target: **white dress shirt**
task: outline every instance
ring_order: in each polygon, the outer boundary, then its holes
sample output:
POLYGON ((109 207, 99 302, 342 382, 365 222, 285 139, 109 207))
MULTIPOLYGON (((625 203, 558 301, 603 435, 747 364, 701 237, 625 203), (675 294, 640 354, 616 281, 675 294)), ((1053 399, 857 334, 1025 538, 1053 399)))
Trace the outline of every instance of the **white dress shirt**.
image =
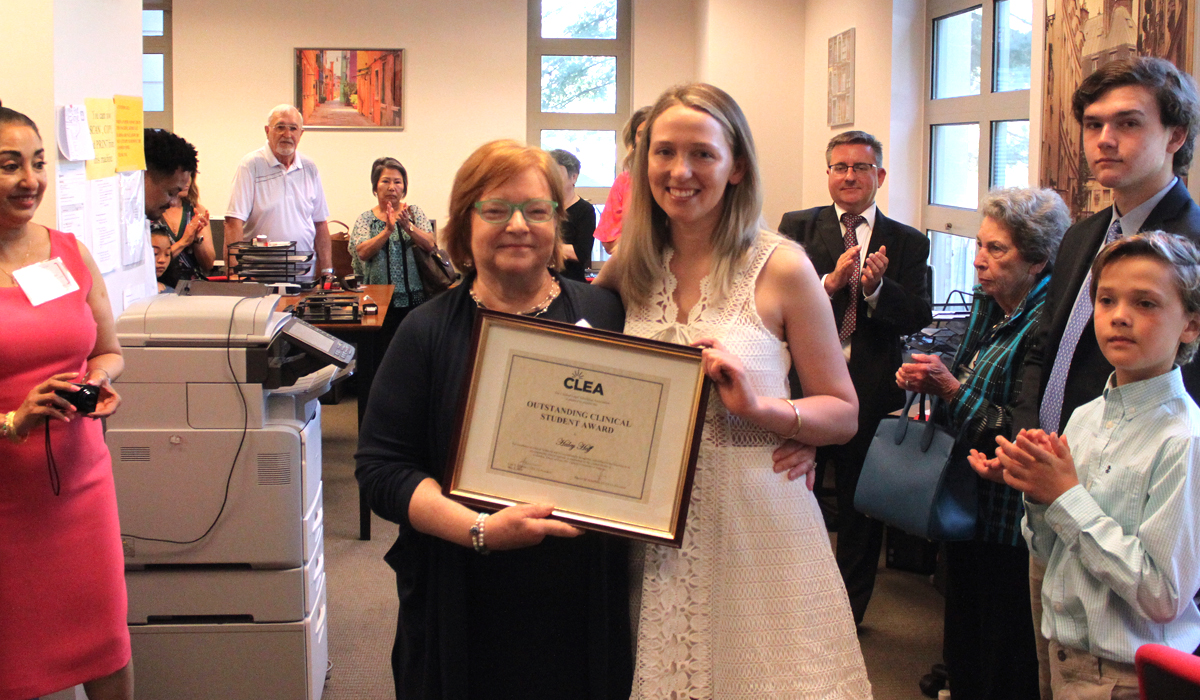
MULTIPOLYGON (((314 250, 315 223, 328 220, 328 210, 319 173, 314 163, 297 151, 290 166, 285 167, 266 145, 244 157, 236 170, 228 209, 226 215, 244 221, 245 240, 252 240, 256 235, 265 234, 270 241, 295 241, 297 253, 314 253, 312 268, 317 264, 314 250)), ((310 270, 309 274, 298 276, 303 280, 312 279, 314 270, 310 270)))

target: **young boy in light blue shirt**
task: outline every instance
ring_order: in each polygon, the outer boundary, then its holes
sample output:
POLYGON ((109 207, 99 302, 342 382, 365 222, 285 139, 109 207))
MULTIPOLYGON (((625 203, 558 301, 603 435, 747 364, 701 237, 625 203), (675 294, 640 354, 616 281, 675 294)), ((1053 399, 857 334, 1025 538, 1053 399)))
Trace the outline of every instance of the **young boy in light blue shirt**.
POLYGON ((1120 239, 1101 250, 1093 265, 1091 290, 1097 339, 1104 356, 1116 368, 1102 396, 1076 409, 1061 436, 1039 430, 1022 431, 1012 443, 1000 437, 996 460, 973 453, 970 461, 981 474, 1002 469, 1004 481, 1025 494, 1024 534, 1034 557, 1048 562, 1042 592, 1042 631, 1050 640, 1051 683, 1055 698, 1138 698, 1138 688, 1133 663, 1138 646, 1157 642, 1190 653, 1200 645, 1200 612, 1194 599, 1200 584, 1200 409, 1186 392, 1179 367, 1194 356, 1200 336, 1200 250, 1183 237, 1157 232, 1120 239))

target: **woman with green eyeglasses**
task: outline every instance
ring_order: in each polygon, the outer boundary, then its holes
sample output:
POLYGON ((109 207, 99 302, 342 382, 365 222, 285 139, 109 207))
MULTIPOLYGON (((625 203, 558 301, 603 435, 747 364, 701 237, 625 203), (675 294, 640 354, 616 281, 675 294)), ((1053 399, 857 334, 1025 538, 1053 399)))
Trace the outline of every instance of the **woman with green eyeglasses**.
POLYGON ((627 700, 632 674, 628 600, 628 550, 625 540, 578 529, 550 518, 551 504, 512 506, 487 516, 445 498, 440 490, 469 366, 472 326, 480 307, 618 331, 625 324, 621 302, 615 293, 561 277, 560 223, 564 215, 563 189, 556 163, 546 152, 511 141, 494 141, 479 148, 459 169, 452 189, 445 243, 454 264, 466 274, 463 283, 415 309, 401 325, 379 369, 360 434, 356 475, 376 514, 399 524, 399 537, 384 559, 396 572, 400 606, 392 664, 398 699, 536 698, 627 700))

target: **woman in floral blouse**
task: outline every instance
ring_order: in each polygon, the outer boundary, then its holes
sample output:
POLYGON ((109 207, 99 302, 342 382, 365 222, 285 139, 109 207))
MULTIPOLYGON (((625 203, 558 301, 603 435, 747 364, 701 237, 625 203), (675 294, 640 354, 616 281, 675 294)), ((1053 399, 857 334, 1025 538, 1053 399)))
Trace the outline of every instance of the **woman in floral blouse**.
MULTIPOLYGON (((424 212, 419 207, 403 203, 408 187, 407 171, 399 161, 390 157, 380 157, 373 163, 371 173, 372 189, 378 201, 377 205, 359 216, 350 232, 349 247, 354 272, 363 284, 390 284, 395 287, 379 339, 384 349, 406 314, 426 299, 413 251, 414 245, 431 252, 436 245, 432 227, 424 212)), ((375 300, 382 305, 390 300, 375 300)))

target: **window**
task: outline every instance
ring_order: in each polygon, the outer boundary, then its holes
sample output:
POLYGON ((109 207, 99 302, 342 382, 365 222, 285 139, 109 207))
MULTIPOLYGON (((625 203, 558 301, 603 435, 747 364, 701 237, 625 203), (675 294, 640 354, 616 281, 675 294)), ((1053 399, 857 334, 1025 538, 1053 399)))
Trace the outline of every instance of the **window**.
MULTIPOLYGON (((581 173, 576 185, 577 193, 597 207, 597 220, 625 153, 619 134, 631 111, 631 0, 528 0, 529 32, 527 119, 527 141, 548 150, 561 149, 574 153, 581 161, 581 173)), ((598 241, 593 253, 593 262, 607 258, 598 241)))
POLYGON ((932 293, 934 299, 940 302, 948 301, 961 302, 958 297, 950 298, 955 289, 967 292, 966 301, 971 301, 970 291, 975 283, 974 269, 973 265, 976 249, 975 239, 928 229, 927 234, 930 239, 930 264, 935 270, 932 293), (942 271, 941 275, 937 274, 938 269, 942 271))
POLYGON ((143 28, 143 98, 144 122, 146 127, 171 130, 173 125, 172 102, 171 11, 170 0, 144 0, 142 16, 143 28))
POLYGON ((926 200, 922 217, 931 240, 934 302, 944 302, 954 289, 969 293, 974 283, 974 238, 981 220, 977 207, 981 197, 992 187, 1029 186, 1029 90, 1031 83, 1033 0, 929 0, 927 5, 928 29, 928 88, 925 114, 927 163, 926 200))
POLYGON ((982 8, 977 7, 934 20, 934 45, 933 98, 938 99, 980 94, 981 40, 982 8))

